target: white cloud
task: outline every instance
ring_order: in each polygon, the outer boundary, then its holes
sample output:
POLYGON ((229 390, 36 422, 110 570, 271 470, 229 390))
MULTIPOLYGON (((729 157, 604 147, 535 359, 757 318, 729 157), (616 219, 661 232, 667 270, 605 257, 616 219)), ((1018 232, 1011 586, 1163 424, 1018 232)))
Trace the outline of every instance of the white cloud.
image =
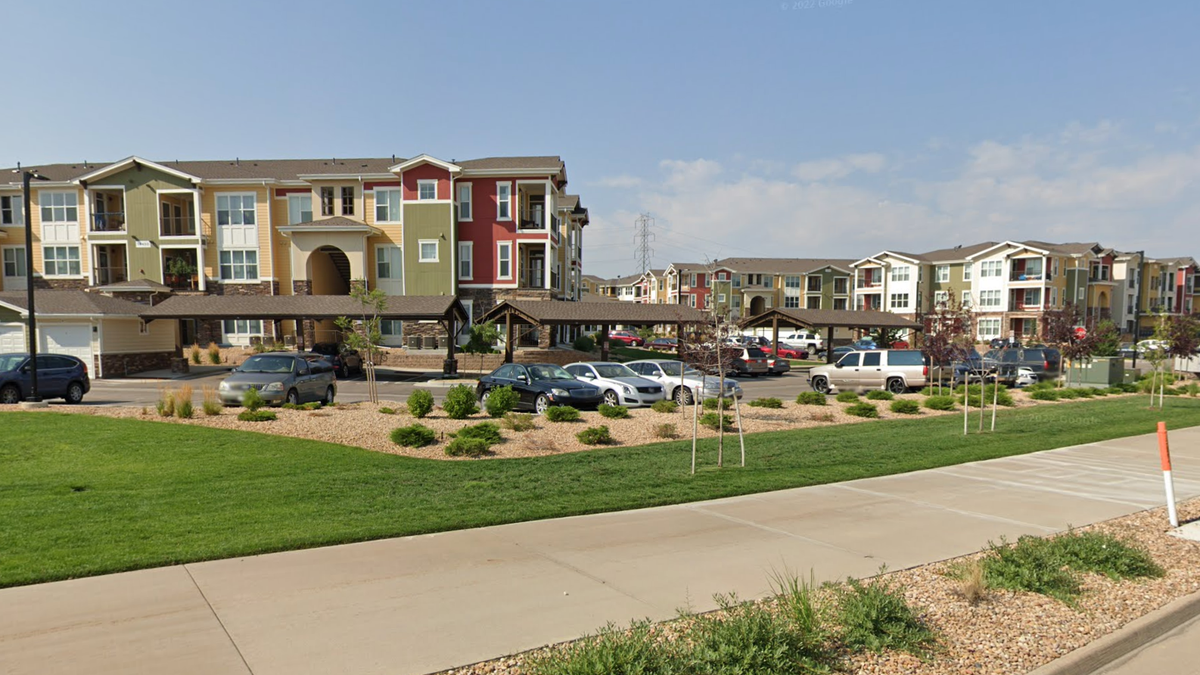
POLYGON ((857 171, 869 173, 876 173, 882 170, 886 163, 886 158, 880 153, 867 153, 865 154, 851 154, 840 157, 824 159, 800 163, 793 168, 793 175, 800 180, 811 182, 843 178, 857 171))
POLYGON ((637 188, 643 184, 643 179, 638 177, 626 174, 622 174, 616 176, 604 177, 596 181, 595 184, 602 187, 624 189, 637 188))

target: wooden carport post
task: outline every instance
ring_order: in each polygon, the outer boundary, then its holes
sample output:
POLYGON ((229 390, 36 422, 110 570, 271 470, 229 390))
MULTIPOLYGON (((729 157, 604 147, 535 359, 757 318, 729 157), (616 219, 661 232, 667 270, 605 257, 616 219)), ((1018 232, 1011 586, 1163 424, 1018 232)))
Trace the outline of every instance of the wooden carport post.
POLYGON ((781 358, 779 355, 779 326, 778 315, 772 315, 772 347, 774 350, 774 354, 777 358, 781 358))
POLYGON ((833 345, 832 343, 834 330, 832 326, 826 326, 826 333, 825 343, 826 355, 826 363, 830 364, 834 363, 834 358, 833 345))
POLYGON ((676 330, 676 336, 677 340, 676 345, 676 355, 682 362, 684 333, 683 330, 683 324, 681 323, 675 324, 676 330))
POLYGON ((443 377, 448 378, 457 377, 457 361, 455 357, 457 337, 456 324, 453 308, 451 308, 443 324, 448 334, 447 354, 443 364, 443 377))
POLYGON ((295 318, 296 342, 298 351, 305 351, 305 346, 304 329, 303 318, 295 318))
POLYGON ((272 322, 272 329, 274 341, 277 343, 283 343, 282 320, 278 319, 274 319, 272 322))
POLYGON ((513 351, 514 329, 512 321, 512 310, 510 306, 505 313, 505 333, 506 331, 504 363, 513 363, 513 351))
POLYGON ((601 361, 607 361, 609 357, 609 349, 608 344, 609 340, 608 336, 609 330, 609 324, 602 324, 600 333, 599 334, 600 350, 601 361))

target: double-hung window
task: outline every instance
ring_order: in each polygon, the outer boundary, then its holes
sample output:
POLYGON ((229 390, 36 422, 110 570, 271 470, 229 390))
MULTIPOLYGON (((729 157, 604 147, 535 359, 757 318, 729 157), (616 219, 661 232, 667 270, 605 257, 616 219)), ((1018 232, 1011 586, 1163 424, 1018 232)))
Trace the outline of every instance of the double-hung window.
MULTIPOLYGON (((458 218, 460 222, 472 221, 473 217, 472 200, 472 187, 471 183, 462 183, 457 186, 458 196, 458 218)), ((571 233, 573 241, 574 231, 572 228, 571 233)))
POLYGON ((256 196, 252 193, 228 193, 216 195, 219 257, 219 273, 222 281, 257 281, 259 277, 258 260, 258 230, 256 216, 256 196))
POLYGON ((330 186, 324 186, 320 188, 321 216, 327 217, 335 215, 334 204, 334 188, 330 186))
POLYGON ((341 189, 341 215, 346 216, 353 216, 355 213, 355 190, 353 186, 343 186, 341 189))
POLYGON ((312 199, 311 193, 306 194, 294 194, 288 195, 288 221, 290 225, 307 222, 311 222, 313 218, 312 199))
POLYGON ((460 241, 458 247, 459 261, 458 259, 459 273, 459 279, 466 280, 473 280, 473 241, 460 241))
POLYGON ((980 307, 985 308, 997 308, 1001 306, 1001 290, 984 290, 980 292, 980 307))
POLYGON ((418 240, 418 263, 435 263, 439 261, 439 242, 434 238, 429 240, 418 240))
POLYGON ((418 180, 418 201, 431 201, 437 199, 437 179, 418 180))
POLYGON ((889 305, 891 309, 909 309, 909 293, 894 293, 890 295, 890 303, 889 305))
POLYGON ((4 195, 0 197, 0 226, 7 225, 24 225, 23 212, 23 199, 22 195, 4 195))
POLYGON ((968 281, 972 280, 973 263, 968 262, 963 265, 963 280, 968 281))
POLYGON ((895 282, 908 281, 910 280, 910 267, 906 265, 899 265, 893 267, 891 271, 891 281, 895 282))
POLYGON ((973 303, 971 291, 967 290, 963 290, 961 297, 961 302, 962 308, 967 309, 971 308, 973 303))
POLYGON ((512 260, 512 242, 497 242, 497 278, 509 280, 513 279, 512 260))
POLYGON ((497 213, 497 220, 506 221, 512 220, 512 188, 511 183, 503 182, 496 185, 497 213))
POLYGON ((38 194, 42 220, 42 247, 44 267, 43 274, 48 277, 77 276, 81 274, 80 251, 80 236, 78 212, 78 194, 74 192, 53 192, 43 191, 38 194))
POLYGON ((950 265, 936 265, 936 281, 940 283, 949 282, 950 276, 950 265))
POLYGON ((935 307, 944 307, 948 304, 949 298, 949 291, 935 291, 933 300, 935 307))
POLYGON ((375 222, 380 223, 400 223, 401 197, 401 192, 399 188, 375 188, 375 222))

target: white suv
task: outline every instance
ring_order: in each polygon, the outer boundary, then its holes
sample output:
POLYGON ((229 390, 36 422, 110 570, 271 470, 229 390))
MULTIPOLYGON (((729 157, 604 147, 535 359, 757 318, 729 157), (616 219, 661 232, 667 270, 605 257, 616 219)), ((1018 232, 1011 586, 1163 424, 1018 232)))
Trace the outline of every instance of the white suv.
POLYGON ((824 348, 824 340, 820 335, 810 332, 797 332, 786 335, 780 335, 780 342, 788 345, 794 348, 807 349, 810 354, 814 354, 824 348))
POLYGON ((843 391, 857 391, 885 389, 895 394, 902 394, 908 390, 924 387, 928 379, 928 368, 924 355, 918 350, 891 349, 887 350, 852 351, 844 355, 835 364, 813 367, 809 372, 810 384, 817 392, 828 393, 832 390, 843 391))

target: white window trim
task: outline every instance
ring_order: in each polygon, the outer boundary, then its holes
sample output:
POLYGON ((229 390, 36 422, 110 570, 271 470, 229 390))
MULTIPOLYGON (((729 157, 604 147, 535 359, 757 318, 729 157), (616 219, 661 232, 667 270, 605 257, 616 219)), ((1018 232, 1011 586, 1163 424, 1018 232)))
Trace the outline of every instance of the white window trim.
POLYGON ((973 263, 968 262, 964 264, 963 269, 963 281, 972 281, 973 263))
POLYGON ((82 262, 82 248, 79 243, 55 242, 48 241, 41 244, 42 250, 42 272, 41 276, 48 279, 54 278, 59 279, 77 279, 86 277, 85 271, 82 262), (76 256, 80 264, 80 274, 52 274, 48 273, 46 258, 46 248, 72 248, 76 249, 76 256))
POLYGON ((456 216, 457 214, 459 222, 473 222, 474 209, 473 206, 473 190, 472 183, 461 183, 457 185, 456 216), (461 207, 464 202, 461 197, 465 191, 467 198, 465 201, 469 208, 469 216, 464 218, 461 213, 461 207))
POLYGON ((377 187, 373 190, 374 200, 373 211, 372 215, 376 224, 401 224, 402 212, 402 204, 401 189, 398 185, 393 187, 377 187), (390 213, 391 209, 389 207, 389 215, 394 215, 395 219, 383 220, 378 220, 379 204, 379 197, 381 193, 395 193, 397 198, 395 203, 396 207, 395 214, 390 213))
POLYGON ((262 260, 260 246, 263 225, 260 221, 258 210, 260 205, 259 195, 253 191, 230 191, 216 193, 213 198, 213 221, 217 236, 217 255, 214 264, 217 280, 221 284, 259 284, 262 279, 262 260), (254 246, 226 246, 224 228, 247 227, 244 223, 219 225, 219 199, 223 196, 228 197, 237 196, 242 198, 249 196, 253 198, 254 226, 254 246), (229 252, 240 251, 253 251, 255 255, 256 276, 252 279, 221 279, 220 258, 221 252, 229 252))
POLYGON ((41 217, 40 219, 43 229, 46 224, 61 225, 79 225, 83 219, 79 217, 79 211, 84 207, 80 202, 78 193, 71 190, 38 190, 38 202, 39 216, 42 216, 41 210, 45 208, 50 208, 53 213, 53 208, 61 208, 65 209, 73 207, 68 206, 58 207, 52 206, 46 207, 44 202, 45 198, 60 194, 73 195, 75 199, 76 218, 73 220, 54 220, 41 217))
POLYGON ((497 280, 512 280, 514 276, 513 246, 512 242, 506 241, 497 242, 496 275, 497 280), (500 265, 502 258, 501 251, 507 251, 508 269, 508 275, 500 275, 500 265))
POLYGON ((513 220, 513 198, 512 183, 509 181, 496 182, 496 221, 508 222, 513 220), (508 214, 505 218, 500 215, 500 207, 502 203, 507 203, 508 210, 508 214), (508 195, 506 200, 501 200, 500 193, 501 186, 506 186, 508 189, 508 195))
POLYGON ((464 241, 460 240, 458 243, 459 248, 458 269, 456 272, 460 280, 473 280, 473 241, 464 241), (466 275, 461 274, 464 261, 468 264, 470 274, 466 275))
POLYGON ((420 239, 418 242, 418 263, 436 263, 440 261, 440 247, 438 239, 420 239), (423 246, 426 244, 433 244, 435 248, 435 256, 431 259, 424 257, 423 246))
POLYGON ((8 194, 0 195, 0 197, 6 197, 10 199, 11 210, 13 215, 13 222, 9 223, 0 222, 0 227, 24 227, 24 202, 22 193, 16 193, 14 194, 8 194))
MULTIPOLYGON (((261 261, 258 248, 222 248, 218 250, 217 258, 215 262, 217 281, 222 284, 256 284, 261 283, 262 277, 261 261), (254 265, 256 269, 256 276, 253 278, 239 279, 233 278, 225 279, 221 277, 221 253, 230 252, 231 254, 236 252, 252 252, 256 253, 254 265)), ((246 265, 243 255, 243 261, 242 266, 246 265)), ((233 265, 231 255, 231 266, 233 265)))
POLYGON ((950 276, 950 265, 938 265, 936 268, 936 281, 939 283, 944 283, 949 282, 950 276))
POLYGON ((417 201, 424 201, 426 202, 437 201, 438 179, 418 179, 417 184, 417 201), (422 188, 431 184, 433 188, 433 198, 422 198, 422 188))

